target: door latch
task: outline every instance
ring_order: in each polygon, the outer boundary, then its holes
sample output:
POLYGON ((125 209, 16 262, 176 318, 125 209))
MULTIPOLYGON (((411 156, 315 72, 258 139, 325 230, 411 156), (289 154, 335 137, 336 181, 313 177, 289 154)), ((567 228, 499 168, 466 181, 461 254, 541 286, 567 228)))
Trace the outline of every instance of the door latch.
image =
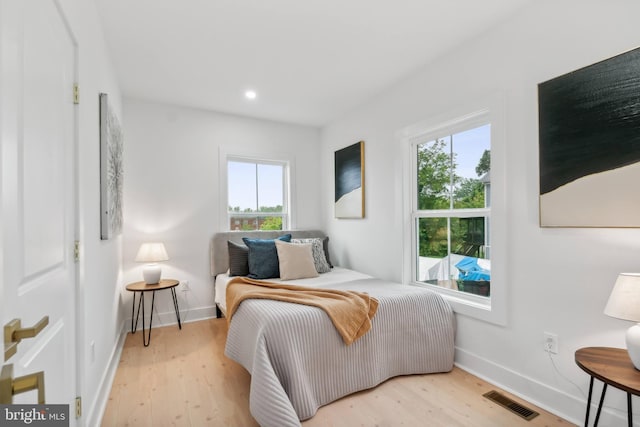
POLYGON ((15 378, 13 378, 13 364, 9 364, 4 366, 3 366, 0 375, 0 404, 12 404, 14 395, 20 394, 32 390, 37 390, 38 394, 38 404, 45 404, 45 396, 44 371, 40 371, 35 373, 15 378))
POLYGON ((44 316, 41 320, 32 327, 22 328, 20 319, 14 319, 12 320, 4 326, 4 360, 6 361, 17 352, 17 345, 22 339, 34 337, 42 331, 49 323, 49 316, 44 316))

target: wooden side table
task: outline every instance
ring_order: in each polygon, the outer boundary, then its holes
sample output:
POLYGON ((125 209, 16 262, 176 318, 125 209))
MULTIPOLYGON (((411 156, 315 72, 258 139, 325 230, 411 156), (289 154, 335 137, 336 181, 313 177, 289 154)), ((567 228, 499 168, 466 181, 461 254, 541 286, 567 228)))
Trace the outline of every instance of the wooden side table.
POLYGON ((640 395, 640 371, 636 370, 629 357, 626 349, 603 347, 590 347, 577 350, 575 354, 575 361, 577 365, 591 376, 585 420, 585 426, 588 426, 589 416, 594 379, 597 378, 604 383, 595 420, 594 427, 597 426, 608 384, 627 393, 628 426, 631 427, 633 423, 632 410, 631 395, 640 395))
POLYGON ((157 284, 146 284, 144 281, 132 283, 126 286, 126 289, 134 293, 133 297, 132 312, 132 326, 131 328, 132 334, 136 332, 137 328, 138 320, 140 313, 141 306, 143 319, 142 318, 143 346, 148 346, 150 342, 153 316, 153 311, 156 291, 159 291, 169 289, 171 292, 175 311, 179 327, 181 330, 181 322, 177 298, 175 289, 179 282, 178 280, 170 279, 163 279, 157 284), (145 302, 144 293, 147 292, 152 292, 152 301, 150 321, 148 332, 148 337, 145 337, 145 302), (138 310, 134 322, 135 302, 137 293, 140 293, 138 304, 138 310))

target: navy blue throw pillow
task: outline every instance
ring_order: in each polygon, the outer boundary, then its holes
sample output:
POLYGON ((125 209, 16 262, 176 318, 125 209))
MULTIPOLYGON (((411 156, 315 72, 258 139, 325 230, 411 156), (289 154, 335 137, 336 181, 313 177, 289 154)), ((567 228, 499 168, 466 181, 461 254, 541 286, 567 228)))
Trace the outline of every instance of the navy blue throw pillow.
MULTIPOLYGON (((252 239, 244 237, 242 240, 249 249, 248 259, 249 271, 248 277, 255 279, 262 279, 277 278, 280 276, 279 267, 279 261, 275 244, 274 239, 252 239)), ((291 238, 291 233, 281 236, 277 239, 286 242, 290 242, 291 238)))

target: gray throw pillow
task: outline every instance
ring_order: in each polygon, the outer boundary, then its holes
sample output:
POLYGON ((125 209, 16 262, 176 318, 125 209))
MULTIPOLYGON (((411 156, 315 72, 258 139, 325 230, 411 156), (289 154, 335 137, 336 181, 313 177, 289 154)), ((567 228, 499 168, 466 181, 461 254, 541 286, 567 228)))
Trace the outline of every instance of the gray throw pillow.
POLYGON ((247 246, 228 241, 229 269, 229 276, 247 276, 249 273, 248 257, 249 253, 249 249, 247 246))
POLYGON ((333 266, 330 259, 329 250, 329 238, 328 236, 323 239, 323 248, 325 255, 326 260, 330 267, 333 268, 333 266))

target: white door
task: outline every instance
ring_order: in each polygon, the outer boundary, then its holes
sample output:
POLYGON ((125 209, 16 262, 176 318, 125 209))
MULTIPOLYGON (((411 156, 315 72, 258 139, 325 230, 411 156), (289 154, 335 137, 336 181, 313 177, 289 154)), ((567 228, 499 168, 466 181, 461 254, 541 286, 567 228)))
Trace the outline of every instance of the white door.
MULTIPOLYGON (((3 361, 1 365, 13 364, 14 377, 44 371, 46 404, 70 404, 70 425, 75 425, 74 407, 76 382, 75 359, 76 334, 75 323, 76 268, 74 258, 75 215, 76 207, 74 164, 76 131, 73 86, 75 78, 76 47, 59 4, 54 0, 0 0, 0 255, 0 319, 2 326, 13 319, 20 319, 23 327, 35 326, 44 316, 49 316, 49 324, 34 338, 24 339, 19 343, 16 354, 3 361)), ((37 391, 31 391, 14 396, 13 403, 37 403, 37 391)))

